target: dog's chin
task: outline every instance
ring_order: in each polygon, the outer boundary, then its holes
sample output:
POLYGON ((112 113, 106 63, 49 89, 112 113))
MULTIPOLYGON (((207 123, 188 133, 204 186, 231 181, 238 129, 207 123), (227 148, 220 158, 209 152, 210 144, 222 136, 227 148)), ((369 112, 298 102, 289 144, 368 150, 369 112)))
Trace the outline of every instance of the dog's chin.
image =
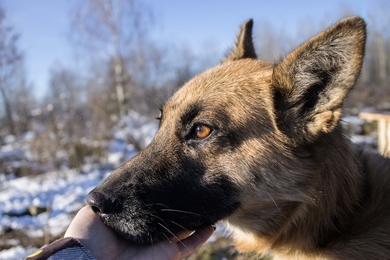
POLYGON ((114 231, 116 235, 125 240, 130 241, 137 244, 154 244, 164 240, 173 241, 178 233, 185 231, 191 231, 201 230, 211 225, 214 225, 215 223, 208 221, 197 221, 191 225, 186 226, 180 226, 168 227, 161 223, 160 224, 139 222, 140 223, 132 223, 131 221, 121 220, 113 220, 106 216, 102 215, 100 217, 105 225, 114 231))
MULTIPOLYGON (((152 232, 144 230, 141 234, 136 234, 127 232, 127 231, 117 227, 113 227, 109 226, 119 237, 125 240, 130 241, 137 244, 148 244, 146 245, 154 244, 166 240, 171 241, 175 240, 176 234, 183 231, 184 230, 178 231, 157 232, 152 230, 152 232)), ((195 228, 187 229, 185 229, 191 232, 204 229, 205 228, 210 225, 202 225, 195 228)))
POLYGON ((146 232, 140 232, 136 233, 134 232, 130 232, 121 226, 115 225, 110 225, 109 223, 105 223, 106 225, 114 231, 117 236, 124 240, 125 240, 138 244, 153 244, 157 242, 155 241, 159 241, 163 239, 161 237, 157 238, 156 238, 155 234, 153 237, 150 233, 148 236, 146 232))

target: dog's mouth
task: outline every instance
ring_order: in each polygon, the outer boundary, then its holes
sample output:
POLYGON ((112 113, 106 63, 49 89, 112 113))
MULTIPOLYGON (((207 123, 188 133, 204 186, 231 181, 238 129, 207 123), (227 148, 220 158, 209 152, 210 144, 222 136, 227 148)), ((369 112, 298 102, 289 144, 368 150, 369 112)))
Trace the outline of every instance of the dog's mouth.
POLYGON ((192 232, 197 230, 201 230, 209 226, 215 225, 215 222, 197 213, 176 210, 162 211, 164 213, 170 212, 167 214, 160 214, 159 216, 155 213, 145 212, 145 209, 140 209, 134 212, 138 213, 106 213, 101 212, 99 208, 91 206, 92 210, 98 215, 104 224, 115 232, 120 238, 139 244, 153 244, 165 240, 171 241, 177 238, 177 234, 184 232, 192 232), (182 217, 181 214, 186 214, 191 216, 182 217), (141 211, 144 215, 140 216, 141 211))

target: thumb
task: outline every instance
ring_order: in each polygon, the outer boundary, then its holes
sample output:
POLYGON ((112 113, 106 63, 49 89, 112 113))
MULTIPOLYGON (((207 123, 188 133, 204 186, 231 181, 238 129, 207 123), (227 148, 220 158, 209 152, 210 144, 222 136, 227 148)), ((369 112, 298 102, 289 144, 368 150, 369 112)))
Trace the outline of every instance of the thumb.
POLYGON ((196 249, 208 240, 213 233, 215 229, 214 227, 210 226, 203 229, 195 231, 192 235, 188 237, 183 240, 177 242, 177 244, 180 256, 181 259, 187 257, 193 253, 196 249))

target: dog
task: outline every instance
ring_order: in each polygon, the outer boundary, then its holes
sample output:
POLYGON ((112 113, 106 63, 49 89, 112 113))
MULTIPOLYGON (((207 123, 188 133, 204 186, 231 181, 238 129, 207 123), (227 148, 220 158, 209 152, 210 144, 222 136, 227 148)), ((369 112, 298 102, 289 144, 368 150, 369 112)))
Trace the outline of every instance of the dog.
POLYGON ((249 20, 242 25, 233 48, 219 65, 193 78, 183 86, 162 106, 159 129, 151 143, 135 157, 113 172, 87 196, 87 201, 104 222, 120 236, 133 242, 150 244, 166 239, 183 230, 197 230, 223 220, 232 232, 232 237, 238 250, 242 252, 254 251, 260 254, 270 254, 279 259, 390 259, 390 159, 354 146, 346 135, 340 120, 344 100, 358 80, 364 57, 366 37, 366 24, 361 17, 350 17, 342 20, 306 42, 275 64, 257 59, 252 39, 253 20, 249 20))

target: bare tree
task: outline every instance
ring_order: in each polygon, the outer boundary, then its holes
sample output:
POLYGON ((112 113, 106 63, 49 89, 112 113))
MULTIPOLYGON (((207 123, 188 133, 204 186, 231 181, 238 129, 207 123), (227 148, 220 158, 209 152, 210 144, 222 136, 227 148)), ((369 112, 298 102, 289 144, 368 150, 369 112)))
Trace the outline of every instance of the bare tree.
POLYGON ((390 9, 390 5, 386 2, 382 2, 377 4, 377 7, 371 10, 367 18, 368 30, 368 36, 367 40, 365 60, 362 72, 362 77, 355 89, 355 91, 351 93, 351 97, 349 100, 350 106, 360 107, 369 106, 376 107, 380 110, 383 105, 388 107, 390 91, 389 85, 390 81, 390 31, 388 25, 390 21, 390 17, 389 13, 390 9))
POLYGON ((133 81, 133 75, 144 66, 147 61, 145 55, 144 45, 148 45, 147 35, 152 23, 152 15, 150 10, 139 1, 129 0, 89 0, 82 2, 75 12, 73 18, 73 38, 88 56, 93 65, 100 64, 104 64, 106 69, 104 69, 110 73, 100 74, 101 80, 105 80, 112 89, 116 103, 117 113, 121 118, 129 107, 129 99, 134 91, 135 85, 133 81))
POLYGON ((75 109, 81 101, 83 96, 82 88, 80 83, 79 76, 73 71, 62 66, 60 63, 56 62, 50 69, 50 74, 48 94, 48 98, 54 101, 57 110, 63 110, 59 112, 62 113, 65 111, 69 113, 69 112, 75 109))
POLYGON ((31 123, 33 119, 32 115, 32 109, 37 105, 37 101, 33 94, 34 86, 30 83, 27 82, 26 75, 24 67, 23 59, 16 64, 17 68, 12 78, 9 82, 9 86, 13 89, 10 92, 12 108, 12 119, 15 124, 16 133, 23 133, 31 130, 31 123))
POLYGON ((91 125, 92 115, 85 91, 84 82, 80 79, 80 75, 71 69, 65 67, 58 63, 53 64, 50 70, 49 88, 44 101, 45 107, 41 116, 40 115, 41 124, 45 126, 45 133, 40 132, 35 142, 37 149, 44 149, 45 158, 43 157, 39 160, 53 162, 56 167, 62 166, 66 164, 69 168, 79 167, 84 164, 86 159, 95 161, 99 161, 101 155, 101 144, 96 145, 96 137, 89 134, 99 130, 97 128, 91 129, 91 125), (58 157, 59 150, 62 156, 58 157))
POLYGON ((5 11, 0 7, 0 93, 3 105, 6 121, 9 128, 9 134, 16 134, 15 122, 14 122, 12 98, 12 93, 16 86, 15 77, 20 76, 20 73, 18 76, 18 70, 20 70, 22 62, 23 62, 22 55, 17 46, 19 35, 15 33, 13 28, 7 24, 6 20, 5 11))
POLYGON ((287 34, 280 31, 276 30, 274 26, 266 22, 262 22, 256 26, 257 28, 255 36, 256 36, 256 41, 255 41, 257 53, 259 58, 263 60, 273 61, 286 54, 290 50, 291 50, 293 45, 291 40, 287 34))
MULTIPOLYGON (((73 136, 75 138, 81 138, 85 133, 85 108, 82 101, 84 97, 83 89, 78 75, 70 69, 63 67, 60 63, 55 63, 50 70, 50 74, 48 94, 46 98, 46 103, 51 105, 51 114, 56 117, 49 122, 54 125, 56 129, 60 130, 61 135, 65 138, 69 139, 73 136)), ((66 143, 70 140, 67 140, 66 143)))

